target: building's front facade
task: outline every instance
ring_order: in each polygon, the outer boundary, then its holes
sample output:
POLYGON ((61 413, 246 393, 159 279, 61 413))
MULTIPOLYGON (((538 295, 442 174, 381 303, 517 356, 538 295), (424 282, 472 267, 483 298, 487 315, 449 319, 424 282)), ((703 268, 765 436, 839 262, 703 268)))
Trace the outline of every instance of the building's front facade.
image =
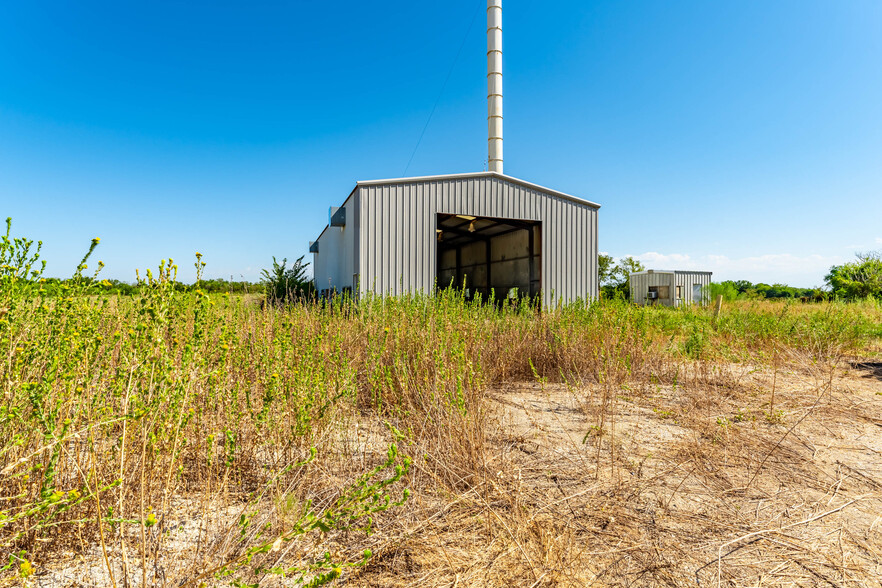
POLYGON ((471 295, 493 293, 497 297, 540 296, 544 305, 594 300, 598 293, 597 230, 599 205, 494 172, 359 182, 320 236, 310 247, 317 290, 390 295, 432 291, 435 287, 460 286, 471 295))

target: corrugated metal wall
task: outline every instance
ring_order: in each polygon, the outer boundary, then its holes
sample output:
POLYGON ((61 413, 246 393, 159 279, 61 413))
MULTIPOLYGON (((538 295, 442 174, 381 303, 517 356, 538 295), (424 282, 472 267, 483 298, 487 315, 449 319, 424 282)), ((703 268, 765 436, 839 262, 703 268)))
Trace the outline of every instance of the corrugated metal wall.
POLYGON ((672 307, 673 303, 672 298, 675 294, 674 281, 674 277, 673 273, 667 272, 654 272, 652 273, 637 273, 629 275, 629 283, 632 301, 639 305, 647 304, 646 295, 650 287, 655 286, 668 286, 670 297, 666 299, 660 298, 653 303, 672 307))
POLYGON ((695 272, 675 271, 676 285, 681 286, 682 296, 682 304, 694 304, 692 303, 704 304, 708 304, 708 287, 711 282, 711 274, 707 272, 695 272), (697 292, 695 286, 699 286, 701 291, 697 292), (696 300, 695 294, 699 295, 696 300))
POLYGON ((497 177, 487 176, 461 178, 397 181, 393 183, 358 185, 360 224, 360 249, 356 263, 361 273, 361 290, 393 295, 416 291, 429 292, 435 284, 437 259, 436 226, 439 213, 541 221, 542 288, 545 305, 595 298, 597 294, 597 208, 587 203, 578 202, 497 177))

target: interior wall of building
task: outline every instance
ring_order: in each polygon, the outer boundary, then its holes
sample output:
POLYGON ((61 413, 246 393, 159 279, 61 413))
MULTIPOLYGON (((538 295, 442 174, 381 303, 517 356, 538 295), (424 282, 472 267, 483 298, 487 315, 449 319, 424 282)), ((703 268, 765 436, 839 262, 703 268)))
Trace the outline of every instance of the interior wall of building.
MULTIPOLYGON (((496 298, 532 296, 539 294, 542 274, 542 249, 541 225, 537 223, 528 229, 520 229, 485 238, 476 235, 472 241, 463 242, 464 237, 457 238, 456 244, 445 246, 444 241, 438 243, 438 287, 464 288, 471 297, 478 293, 486 298, 492 290, 496 298)), ((506 219, 498 219, 501 224, 506 219)))

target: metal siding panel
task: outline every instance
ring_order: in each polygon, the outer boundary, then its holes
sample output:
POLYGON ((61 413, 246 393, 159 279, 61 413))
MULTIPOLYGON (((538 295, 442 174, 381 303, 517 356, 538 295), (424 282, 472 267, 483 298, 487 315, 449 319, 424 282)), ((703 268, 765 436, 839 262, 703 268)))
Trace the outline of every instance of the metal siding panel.
POLYGON ((564 207, 560 201, 557 201, 560 221, 559 230, 559 238, 561 257, 561 265, 560 270, 562 298, 568 301, 569 291, 569 264, 570 252, 568 248, 567 235, 569 231, 568 223, 568 207, 564 207))
POLYGON ((411 287, 413 271, 413 262, 416 256, 415 244, 413 238, 418 230, 418 225, 410 215, 411 210, 410 201, 413 184, 407 184, 403 186, 400 213, 402 217, 403 238, 405 255, 402 259, 402 272, 403 276, 402 281, 403 291, 406 293, 410 291, 411 287))
POLYGON ((372 212, 369 206, 369 190, 363 188, 359 188, 360 202, 360 216, 361 228, 360 247, 361 251, 360 278, 362 284, 361 289, 362 294, 366 291, 366 275, 370 272, 369 261, 371 257, 369 248, 370 242, 370 221, 372 212))
POLYGON ((379 217, 378 230, 381 237, 378 244, 380 251, 380 257, 379 261, 380 269, 380 291, 384 294, 389 293, 389 268, 391 261, 388 249, 389 245, 388 235, 389 233, 391 213, 391 186, 384 186, 382 192, 381 198, 383 203, 382 213, 379 217))
POLYGON ((412 245, 410 248, 413 253, 413 257, 410 264, 409 288, 412 293, 420 288, 421 280, 419 279, 420 271, 420 263, 429 253, 425 251, 425 233, 428 229, 425 225, 425 221, 423 215, 419 214, 420 208, 420 202, 417 196, 419 187, 415 183, 410 189, 408 201, 408 218, 413 227, 413 234, 410 236, 412 245))
POLYGON ((553 242, 554 235, 551 214, 551 203, 549 199, 543 197, 540 214, 542 219, 542 237, 543 285, 543 295, 546 305, 551 305, 553 300, 553 291, 554 287, 553 278, 555 272, 554 267, 553 253, 554 249, 553 242))
POLYGON ((406 279, 408 258, 413 254, 412 248, 408 253, 405 249, 405 245, 409 240, 409 235, 407 230, 410 224, 410 219, 407 218, 405 212, 405 202, 407 189, 410 184, 404 184, 399 188, 396 201, 397 205, 396 231, 397 231, 396 239, 397 253, 396 292, 400 294, 406 292, 407 286, 406 279))
POLYGON ((386 239, 384 240, 386 256, 386 274, 387 278, 386 291, 393 295, 397 292, 395 286, 396 282, 395 278, 397 267, 398 256, 396 250, 398 242, 396 237, 397 229, 396 225, 398 221, 397 216, 397 193, 400 188, 397 184, 389 187, 388 204, 388 212, 385 219, 386 227, 386 239))
MULTIPOLYGON (((360 276, 361 260, 361 201, 360 190, 356 189, 353 199, 353 224, 354 230, 353 273, 360 276)), ((359 283, 353 283, 353 292, 357 294, 359 283)))
POLYGON ((377 186, 374 192, 374 216, 373 223, 371 228, 373 240, 374 260, 373 259, 374 269, 371 286, 377 293, 382 292, 382 252, 381 248, 382 242, 381 236, 382 218, 384 209, 383 204, 383 190, 382 186, 377 186))
POLYGON ((551 259, 548 252, 550 243, 550 229, 547 212, 548 204, 548 200, 544 198, 536 204, 538 215, 542 220, 540 240, 541 244, 541 268, 540 285, 544 305, 550 305, 550 292, 551 284, 549 276, 551 275, 551 259))
POLYGON ((566 206, 568 222, 568 230, 571 236, 569 240, 572 244, 574 234, 576 241, 575 246, 568 246, 570 260, 569 263, 570 268, 569 275, 569 290, 568 295, 571 300, 575 300, 580 289, 578 285, 582 274, 582 269, 580 264, 581 258, 581 251, 583 247, 581 240, 581 233, 579 225, 577 212, 574 207, 566 206))
POLYGON ((360 187, 361 235, 358 265, 365 289, 373 289, 381 293, 409 292, 432 289, 437 271, 435 229, 437 212, 541 221, 541 287, 546 305, 552 302, 551 295, 566 302, 595 298, 597 291, 597 214, 595 209, 495 177, 478 177, 469 179, 441 180, 360 187))
POLYGON ((555 296, 557 301, 560 302, 565 291, 565 278, 564 274, 565 258, 562 239, 563 235, 564 223, 563 212, 558 201, 552 198, 554 231, 555 237, 554 241, 555 245, 555 296))
POLYGON ((424 208, 419 184, 414 184, 410 194, 411 198, 409 202, 409 218, 413 224, 411 237, 413 245, 409 249, 413 252, 414 258, 411 265, 410 291, 414 292, 425 289, 422 278, 423 266, 427 263, 427 256, 434 255, 434 251, 427 250, 427 232, 434 234, 434 227, 429 227, 424 214, 422 214, 424 208))
POLYGON ((557 259, 558 249, 556 241, 556 222, 554 217, 555 209, 553 200, 547 198, 545 203, 548 232, 548 247, 544 250, 544 254, 548 256, 548 271, 549 303, 553 305, 556 301, 559 289, 556 282, 558 271, 557 259))
POLYGON ((500 214, 499 216, 505 218, 510 218, 511 215, 508 209, 508 186, 501 182, 496 180, 495 195, 499 208, 500 214))
POLYGON ((398 204, 401 186, 396 185, 390 188, 390 216, 388 217, 389 225, 387 248, 389 256, 388 271, 389 271, 388 290, 395 296, 398 292, 400 256, 398 250, 400 243, 398 232, 398 225, 399 221, 398 210, 398 204))
POLYGON ((510 218, 523 218, 521 207, 521 204, 525 198, 524 191, 518 186, 509 186, 507 192, 507 201, 510 218))
POLYGON ((375 216, 372 228, 372 232, 374 240, 373 246, 374 250, 374 262, 375 268, 372 286, 377 293, 381 293, 383 288, 382 280, 383 270, 382 265, 383 255, 381 247, 382 243, 382 227, 384 212, 384 200, 383 196, 384 186, 377 186, 375 193, 375 216))
POLYGON ((594 295, 599 295, 599 263, 598 259, 599 249, 599 211, 595 209, 590 212, 593 220, 593 241, 591 254, 593 258, 594 268, 594 284, 593 289, 594 295))
POLYGON ((421 199, 421 205, 426 208, 423 212, 423 218, 428 220, 431 224, 431 230, 428 240, 428 258, 424 261, 423 287, 427 289, 433 284, 437 275, 437 244, 434 230, 436 226, 437 220, 436 214, 439 209, 439 198, 436 190, 433 189, 431 185, 427 185, 422 189, 426 192, 421 199))
POLYGON ((383 293, 383 251, 382 247, 383 235, 383 219, 386 209, 384 205, 384 192, 386 191, 384 186, 377 186, 376 197, 374 204, 375 215, 373 228, 374 238, 374 266, 375 264, 373 288, 379 293, 383 293))
POLYGON ((586 211, 577 209, 576 214, 578 221, 578 237, 579 241, 577 265, 579 273, 578 274, 577 289, 579 293, 579 297, 587 301, 589 299, 587 286, 588 282, 587 277, 590 270, 586 253, 588 246, 587 240, 588 236, 586 229, 586 211))
POLYGON ((582 211, 583 221, 583 233, 584 231, 583 241, 585 249, 583 251, 583 262, 585 265, 585 273, 583 289, 585 293, 584 297, 586 302, 592 301, 594 297, 593 284, 594 283, 595 261, 591 259, 590 252, 593 246, 592 216, 588 210, 582 211))
POLYGON ((579 241, 577 265, 579 271, 577 285, 577 289, 579 293, 579 297, 587 301, 588 299, 587 278, 589 270, 588 261, 586 254, 588 234, 585 227, 586 217, 584 210, 576 210, 578 221, 578 237, 579 241))
POLYGON ((397 243, 395 237, 395 225, 397 221, 396 214, 396 200, 398 185, 388 186, 387 213, 384 222, 386 228, 385 233, 386 237, 383 242, 386 262, 385 275, 386 273, 386 292, 394 295, 395 291, 394 285, 395 265, 397 260, 396 247, 397 243))
POLYGON ((376 272, 375 263, 375 253, 374 249, 375 243, 375 237, 373 229, 375 221, 376 211, 376 204, 373 187, 366 187, 361 189, 362 193, 362 240, 364 260, 362 281, 366 292, 371 289, 373 277, 376 272))
POLYGON ((393 279, 394 277, 393 290, 396 294, 401 294, 404 270, 404 258, 403 243, 405 239, 404 230, 403 206, 404 190, 407 185, 405 184, 397 187, 395 191, 395 210, 394 221, 395 233, 393 242, 395 245, 395 253, 393 279))
POLYGON ((570 252, 567 246, 567 236, 569 232, 568 219, 568 208, 562 206, 558 201, 559 217, 560 215, 559 233, 561 260, 560 274, 561 280, 561 297, 566 300, 569 295, 569 280, 570 256, 570 252))
POLYGON ((428 186, 422 185, 418 191, 419 215, 422 220, 425 231, 421 240, 424 256, 420 260, 420 266, 418 284, 423 290, 427 291, 433 286, 436 273, 437 255, 435 235, 435 231, 437 220, 434 207, 434 195, 428 186))

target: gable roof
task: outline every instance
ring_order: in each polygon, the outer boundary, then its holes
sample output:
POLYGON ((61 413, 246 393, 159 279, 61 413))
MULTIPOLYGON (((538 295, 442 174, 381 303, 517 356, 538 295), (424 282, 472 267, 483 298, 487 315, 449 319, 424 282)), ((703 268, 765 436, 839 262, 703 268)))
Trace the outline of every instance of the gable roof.
POLYGON ((362 186, 372 186, 393 184, 414 183, 480 178, 496 178, 534 190, 592 207, 596 209, 600 208, 599 204, 562 192, 548 188, 510 176, 493 172, 488 171, 484 172, 477 172, 454 174, 423 176, 361 181, 357 182, 354 190, 362 186))

